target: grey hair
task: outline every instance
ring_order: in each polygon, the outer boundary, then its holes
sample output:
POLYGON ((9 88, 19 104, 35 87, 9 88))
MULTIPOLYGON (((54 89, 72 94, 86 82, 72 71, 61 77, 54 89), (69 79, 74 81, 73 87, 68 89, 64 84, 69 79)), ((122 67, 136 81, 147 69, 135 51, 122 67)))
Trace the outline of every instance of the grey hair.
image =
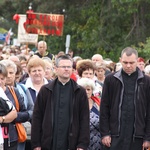
POLYGON ((42 60, 49 62, 47 63, 52 63, 52 60, 48 57, 42 57, 42 60))
POLYGON ((92 56, 92 60, 94 57, 98 57, 102 60, 103 60, 103 56, 99 54, 95 54, 92 56))
POLYGON ((144 69, 145 74, 150 75, 150 65, 147 65, 144 69))
POLYGON ((92 90, 95 90, 95 84, 93 80, 88 78, 80 78, 82 79, 78 79, 77 83, 83 87, 86 88, 88 86, 92 88, 92 90))
POLYGON ((9 67, 14 68, 12 69, 16 72, 15 73, 17 72, 17 68, 16 64, 12 61, 7 59, 8 60, 2 60, 1 59, 0 64, 3 64, 6 68, 9 67))
POLYGON ((57 67, 58 67, 60 60, 70 60, 72 63, 73 66, 73 60, 70 56, 66 55, 62 55, 60 56, 57 58, 56 57, 55 64, 57 67))
POLYGON ((122 50, 121 54, 121 58, 122 57, 124 53, 128 56, 132 56, 130 55, 135 54, 138 59, 138 54, 137 50, 134 49, 130 47, 126 47, 126 48, 122 50))
POLYGON ((38 47, 41 43, 42 44, 46 46, 47 46, 47 43, 44 41, 39 41, 38 43, 38 47))

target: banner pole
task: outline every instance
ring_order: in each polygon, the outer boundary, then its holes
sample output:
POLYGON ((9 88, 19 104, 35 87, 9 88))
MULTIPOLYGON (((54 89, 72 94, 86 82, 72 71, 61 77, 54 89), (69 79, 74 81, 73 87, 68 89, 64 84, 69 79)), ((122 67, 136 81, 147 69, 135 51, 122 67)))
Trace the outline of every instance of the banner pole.
POLYGON ((43 39, 44 42, 46 40, 46 36, 44 34, 43 39))
POLYGON ((28 41, 26 44, 26 54, 28 54, 28 41))

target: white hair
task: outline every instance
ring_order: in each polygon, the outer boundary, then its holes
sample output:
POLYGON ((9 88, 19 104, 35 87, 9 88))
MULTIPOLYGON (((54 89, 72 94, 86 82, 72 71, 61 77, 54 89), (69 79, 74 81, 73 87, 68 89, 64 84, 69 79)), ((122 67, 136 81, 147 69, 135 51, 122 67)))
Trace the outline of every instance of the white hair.
POLYGON ((101 60, 103 60, 103 56, 99 54, 95 54, 92 56, 92 60, 94 57, 97 57, 101 60))
POLYGON ((15 72, 16 74, 17 70, 17 66, 16 65, 12 60, 7 59, 5 60, 1 60, 0 63, 2 64, 7 68, 8 67, 13 68, 13 69, 15 72))
POLYGON ((144 69, 145 74, 150 75, 150 65, 147 65, 144 69))
POLYGON ((77 83, 83 87, 84 87, 84 88, 88 86, 92 88, 92 90, 95 90, 95 84, 93 80, 88 78, 81 78, 77 80, 77 83))

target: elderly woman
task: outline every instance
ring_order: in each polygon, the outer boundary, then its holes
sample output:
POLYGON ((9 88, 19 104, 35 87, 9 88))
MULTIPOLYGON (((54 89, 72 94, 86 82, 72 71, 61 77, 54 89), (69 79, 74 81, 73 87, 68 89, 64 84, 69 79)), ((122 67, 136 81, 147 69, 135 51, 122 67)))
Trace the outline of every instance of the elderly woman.
MULTIPOLYGON (((5 147, 5 150, 17 150, 18 142, 18 135, 17 130, 15 126, 15 123, 19 123, 27 121, 29 118, 29 114, 26 109, 24 104, 24 100, 22 96, 21 96, 19 92, 16 88, 14 89, 18 99, 20 109, 18 113, 17 111, 17 117, 14 121, 9 124, 9 143, 11 144, 7 144, 7 147, 5 147)), ((0 63, 0 87, 2 88, 9 99, 13 104, 15 107, 15 102, 14 98, 9 89, 6 85, 7 78, 9 78, 8 75, 8 70, 6 69, 8 69, 4 64, 3 66, 2 61, 4 61, 3 59, 0 63)), ((9 59, 8 61, 10 61, 9 59)))
POLYGON ((2 60, 0 63, 1 64, 2 64, 7 68, 7 72, 6 85, 9 86, 13 86, 17 88, 19 92, 23 97, 24 98, 24 102, 25 106, 28 111, 30 119, 28 120, 31 120, 33 111, 33 107, 34 107, 33 101, 29 91, 23 84, 19 83, 16 82, 16 73, 18 68, 16 64, 10 60, 2 60))
POLYGON ((93 96, 93 94, 92 94, 95 87, 94 81, 90 79, 86 78, 82 78, 77 81, 78 84, 85 88, 89 102, 90 119, 90 144, 88 148, 88 150, 101 150, 101 146, 100 141, 101 138, 99 130, 99 106, 100 104, 98 98, 93 96))
MULTIPOLYGON (((8 86, 13 86, 17 88, 20 94, 23 98, 24 100, 23 102, 27 111, 29 116, 28 120, 25 121, 30 121, 32 118, 33 108, 34 106, 32 98, 29 91, 23 84, 17 83, 15 81, 16 77, 17 67, 15 63, 10 60, 2 60, 0 63, 4 65, 7 69, 7 73, 6 84, 8 86)), ((18 150, 20 149, 23 150, 25 149, 25 143, 23 142, 24 143, 19 143, 18 146, 18 150)))
POLYGON ((48 81, 45 77, 45 72, 46 66, 43 60, 37 56, 35 55, 31 57, 28 62, 27 67, 28 72, 29 76, 26 81, 23 82, 25 85, 29 90, 32 97, 34 103, 35 103, 36 97, 40 89, 43 85, 48 83, 48 81))

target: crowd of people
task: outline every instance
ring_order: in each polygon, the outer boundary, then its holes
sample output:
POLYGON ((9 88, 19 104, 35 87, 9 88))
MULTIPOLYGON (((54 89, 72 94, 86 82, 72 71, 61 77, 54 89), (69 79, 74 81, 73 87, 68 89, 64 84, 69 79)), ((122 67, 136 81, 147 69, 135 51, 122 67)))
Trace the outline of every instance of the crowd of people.
POLYGON ((68 149, 73 150, 140 150, 150 147, 150 104, 149 100, 150 94, 150 64, 149 60, 145 61, 142 57, 139 57, 137 51, 130 47, 123 49, 119 61, 115 62, 109 59, 104 59, 102 55, 98 54, 94 54, 91 58, 84 59, 79 56, 74 56, 74 51, 70 49, 67 55, 62 51, 55 55, 47 51, 48 47, 46 41, 39 41, 37 45, 37 49, 33 51, 29 49, 24 45, 19 48, 13 46, 7 47, 0 44, 0 92, 2 91, 4 99, 9 99, 14 108, 6 116, 0 116, 0 142, 3 146, 5 150, 66 150, 68 149), (15 123, 22 123, 26 129, 27 139, 23 142, 18 142, 18 132, 15 123), (16 104, 13 96, 10 90, 10 87, 14 89, 19 103, 20 109, 16 112, 15 108, 16 104), (5 124, 8 124, 7 128, 8 132, 4 139, 3 129, 5 124))

